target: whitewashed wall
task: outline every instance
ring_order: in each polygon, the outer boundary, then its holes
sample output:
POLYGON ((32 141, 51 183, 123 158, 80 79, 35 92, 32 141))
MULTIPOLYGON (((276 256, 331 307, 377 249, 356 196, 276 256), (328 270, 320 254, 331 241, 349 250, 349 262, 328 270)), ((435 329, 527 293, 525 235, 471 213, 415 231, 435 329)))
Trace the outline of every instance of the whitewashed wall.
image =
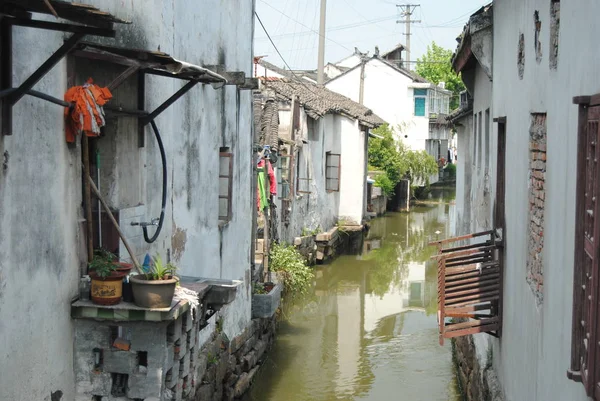
POLYGON ((577 107, 571 103, 574 96, 600 93, 600 53, 588 50, 596 47, 600 29, 596 21, 600 11, 600 3, 593 1, 561 2, 558 69, 549 69, 550 37, 550 1, 532 0, 501 0, 494 3, 494 50, 493 115, 507 117, 506 210, 506 255, 503 335, 499 342, 495 341, 494 362, 502 381, 507 400, 561 400, 588 401, 582 385, 568 380, 565 372, 569 368, 571 339, 573 264, 574 248, 577 107), (543 265, 544 273, 543 303, 537 307, 535 296, 526 281, 528 201, 528 164, 529 130, 532 112, 547 113, 547 160, 543 265), (539 11, 541 26, 540 38, 543 53, 541 61, 537 64, 534 48, 534 11, 539 11), (523 80, 519 79, 517 68, 518 43, 521 32, 524 36, 525 67, 523 80))
POLYGON ((364 216, 365 209, 366 179, 367 145, 367 134, 361 130, 358 121, 347 118, 343 116, 337 116, 339 123, 341 134, 341 156, 340 163, 341 167, 340 192, 339 219, 349 223, 357 225, 361 224, 364 216))
MULTIPOLYGON (((73 337, 70 316, 70 301, 76 295, 79 273, 85 262, 81 201, 80 149, 67 147, 65 142, 62 108, 31 97, 26 97, 14 107, 14 136, 0 138, 0 154, 4 155, 4 168, 0 169, 0 336, 4 341, 5 350, 0 356, 0 398, 8 400, 46 400, 53 391, 62 391, 64 400, 74 400, 74 382, 72 360, 73 337)), ((163 231, 151 250, 166 255, 169 249, 182 274, 247 280, 236 303, 226 309, 224 330, 231 338, 242 330, 250 318, 250 289, 248 279, 251 221, 251 140, 252 112, 250 92, 238 92, 233 86, 218 91, 208 87, 196 87, 155 120, 165 141, 169 172, 169 201, 163 231), (218 151, 220 146, 230 146, 235 155, 235 169, 233 220, 220 230, 217 220, 217 179, 218 151), (173 236, 179 234, 178 250, 173 249, 173 236)), ((152 50, 160 49, 178 58, 197 64, 225 64, 228 70, 240 70, 252 74, 253 0, 231 3, 209 0, 200 4, 191 0, 173 2, 149 1, 142 6, 136 1, 106 0, 87 1, 134 23, 129 26, 117 26, 117 40, 104 42, 152 50)), ((14 28, 14 84, 22 83, 63 41, 63 34, 26 28, 14 28)), ((159 153, 150 131, 146 132, 146 163, 142 174, 144 183, 142 195, 149 218, 159 214, 161 185, 159 153)), ((153 108, 182 86, 180 81, 158 77, 147 80, 147 108, 153 108)), ((62 61, 34 88, 60 98, 66 90, 66 62, 62 61)), ((125 187, 133 177, 122 175, 119 184, 125 187)))

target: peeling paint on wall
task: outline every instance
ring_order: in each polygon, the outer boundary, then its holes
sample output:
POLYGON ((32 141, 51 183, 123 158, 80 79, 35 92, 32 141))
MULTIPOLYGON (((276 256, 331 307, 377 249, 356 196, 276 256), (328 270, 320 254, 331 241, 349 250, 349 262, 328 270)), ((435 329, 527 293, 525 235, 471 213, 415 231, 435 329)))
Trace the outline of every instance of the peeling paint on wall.
POLYGON ((10 156, 8 151, 5 151, 3 154, 3 165, 2 163, 3 168, 2 168, 5 173, 8 169, 8 164, 10 156))
POLYGON ((546 113, 534 113, 532 117, 530 132, 529 157, 529 174, 530 178, 529 189, 529 224, 528 228, 529 246, 528 245, 529 253, 527 259, 527 280, 536 298, 538 305, 542 303, 543 297, 543 286, 544 266, 542 257, 544 245, 544 231, 545 187, 546 165, 546 113))
POLYGON ((551 4, 550 13, 550 37, 549 44, 550 42, 549 62, 550 68, 555 70, 557 68, 558 60, 559 41, 560 19, 560 0, 552 0, 551 4))
POLYGON ((179 261, 185 250, 187 239, 187 235, 186 231, 176 226, 176 225, 173 221, 173 226, 172 230, 173 232, 171 240, 171 244, 173 251, 173 257, 175 261, 179 261))
POLYGON ((540 64, 542 59, 542 47, 540 39, 541 24, 542 24, 539 18, 539 12, 537 9, 534 13, 534 30, 535 28, 534 35, 534 44, 536 56, 536 61, 539 65, 540 64))
POLYGON ((519 37, 518 48, 518 55, 517 59, 518 73, 520 79, 522 80, 524 75, 525 62, 524 43, 524 35, 522 32, 519 37))

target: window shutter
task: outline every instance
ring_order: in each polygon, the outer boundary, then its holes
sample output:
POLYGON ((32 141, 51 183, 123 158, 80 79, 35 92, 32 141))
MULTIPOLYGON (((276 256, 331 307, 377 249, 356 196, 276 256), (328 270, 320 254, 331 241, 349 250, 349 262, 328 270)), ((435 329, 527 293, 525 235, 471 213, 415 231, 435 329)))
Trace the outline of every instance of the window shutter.
POLYGON ((582 321, 584 336, 583 342, 584 346, 581 365, 582 371, 582 379, 589 394, 600 398, 600 391, 597 385, 600 381, 600 372, 596 363, 597 358, 600 354, 600 347, 598 339, 600 320, 598 315, 600 311, 598 307, 599 296, 598 289, 598 240, 600 236, 599 224, 596 218, 599 211, 597 199, 598 193, 598 168, 599 148, 598 144, 599 134, 600 106, 590 107, 588 113, 585 169, 586 173, 585 193, 583 195, 583 203, 585 208, 584 221, 584 247, 583 252, 584 286, 583 290, 585 295, 582 321))
POLYGON ((600 140, 600 106, 587 107, 591 98, 593 104, 598 104, 598 96, 574 98, 579 107, 578 150, 576 203, 573 314, 571 365, 567 376, 574 380, 583 382, 587 395, 600 401, 600 370, 597 361, 600 356, 600 344, 598 343, 600 331, 600 309, 597 304, 600 300, 599 281, 598 251, 600 234, 600 226, 596 217, 600 211, 597 200, 598 192, 598 160, 600 153, 598 141, 600 140))

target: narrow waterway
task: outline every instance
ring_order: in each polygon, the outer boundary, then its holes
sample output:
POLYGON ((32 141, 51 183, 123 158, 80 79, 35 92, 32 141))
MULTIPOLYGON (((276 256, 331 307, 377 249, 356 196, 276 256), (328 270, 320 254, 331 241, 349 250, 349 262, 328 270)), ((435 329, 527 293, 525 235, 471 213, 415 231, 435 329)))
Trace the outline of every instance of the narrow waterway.
POLYGON ((428 241, 446 237, 453 231, 454 190, 436 190, 427 203, 412 208, 410 213, 395 213, 373 220, 361 255, 339 257, 331 264, 316 269, 316 284, 314 292, 309 298, 286 310, 287 319, 281 323, 276 342, 255 380, 246 400, 325 401, 341 400, 364 401, 396 400, 401 401, 458 401, 450 344, 444 347, 438 345, 436 321, 436 266, 428 259, 436 250, 426 246, 428 241))

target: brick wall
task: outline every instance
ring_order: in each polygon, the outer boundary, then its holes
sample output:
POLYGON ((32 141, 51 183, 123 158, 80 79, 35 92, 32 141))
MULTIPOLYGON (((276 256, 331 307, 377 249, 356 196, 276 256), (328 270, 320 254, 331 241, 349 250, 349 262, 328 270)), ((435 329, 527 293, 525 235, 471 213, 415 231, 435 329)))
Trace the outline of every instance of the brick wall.
POLYGON ((534 113, 532 117, 530 130, 529 159, 529 211, 528 234, 529 238, 527 264, 527 281, 535 295, 539 305, 543 299, 543 266, 544 226, 545 183, 546 165, 546 113, 534 113))

